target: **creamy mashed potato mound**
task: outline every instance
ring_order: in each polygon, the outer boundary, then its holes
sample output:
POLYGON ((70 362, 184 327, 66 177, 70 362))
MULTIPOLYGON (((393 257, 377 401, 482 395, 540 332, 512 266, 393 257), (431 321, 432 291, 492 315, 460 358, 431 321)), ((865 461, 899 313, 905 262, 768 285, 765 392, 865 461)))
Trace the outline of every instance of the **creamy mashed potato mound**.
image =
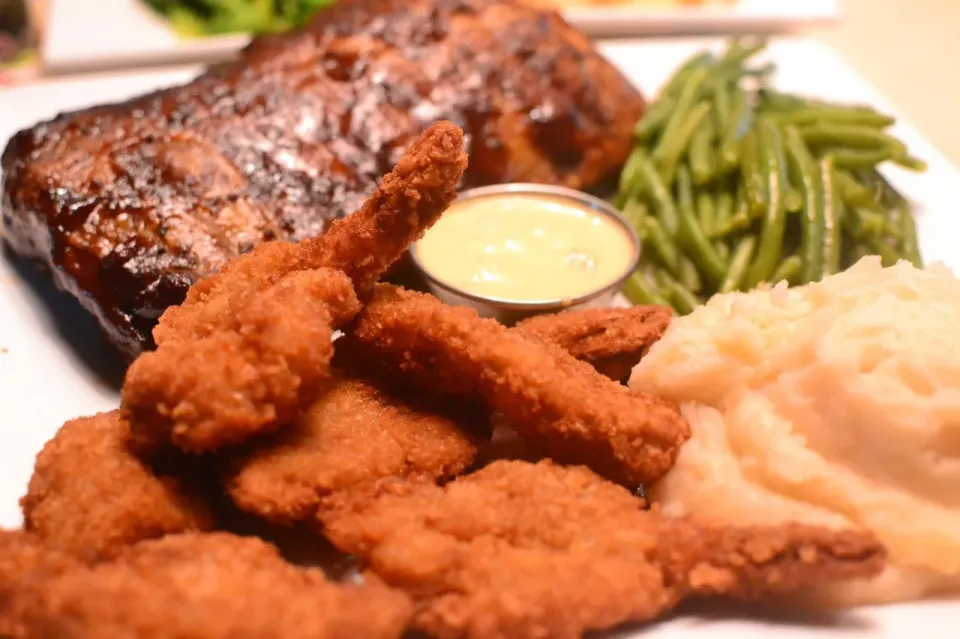
POLYGON ((694 436, 682 449, 675 469, 652 490, 667 512, 688 512, 744 524, 797 520, 839 527, 862 526, 874 530, 890 551, 890 568, 873 582, 840 585, 813 595, 833 603, 872 603, 905 600, 960 589, 960 281, 940 265, 922 271, 905 262, 883 269, 878 258, 865 258, 848 271, 793 290, 782 284, 767 290, 718 296, 685 318, 678 319, 633 372, 630 386, 677 400, 691 424, 694 436))

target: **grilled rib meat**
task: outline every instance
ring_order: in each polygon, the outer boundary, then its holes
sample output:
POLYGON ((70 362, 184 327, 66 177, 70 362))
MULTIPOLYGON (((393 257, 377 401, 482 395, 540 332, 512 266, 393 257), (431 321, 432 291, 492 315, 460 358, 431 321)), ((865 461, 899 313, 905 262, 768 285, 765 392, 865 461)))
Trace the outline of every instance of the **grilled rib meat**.
POLYGON ((508 181, 532 181, 588 188, 610 175, 627 156, 632 126, 643 110, 642 98, 617 71, 596 52, 588 40, 554 14, 529 7, 516 0, 341 0, 299 32, 256 39, 236 62, 212 69, 191 83, 121 103, 65 114, 15 135, 3 153, 3 218, 8 243, 20 254, 46 261, 61 287, 73 293, 98 318, 109 339, 130 357, 153 344, 149 333, 163 309, 182 300, 189 284, 260 242, 274 238, 296 240, 322 233, 326 221, 354 211, 423 128, 446 118, 462 126, 468 137, 470 160, 465 187, 508 181))

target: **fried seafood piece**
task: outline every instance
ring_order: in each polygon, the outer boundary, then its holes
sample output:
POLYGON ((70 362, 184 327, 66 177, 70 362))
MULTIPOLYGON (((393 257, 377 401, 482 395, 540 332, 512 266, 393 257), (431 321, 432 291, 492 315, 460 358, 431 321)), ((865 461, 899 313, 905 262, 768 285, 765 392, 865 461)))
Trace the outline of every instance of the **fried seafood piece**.
POLYGON ((27 585, 39 581, 43 581, 70 570, 78 569, 84 565, 81 561, 46 545, 36 535, 18 530, 0 530, 0 637, 7 639, 28 639, 27 632, 22 623, 23 610, 22 603, 16 595, 27 585))
MULTIPOLYGON (((119 549, 142 540, 185 531, 210 529, 214 525, 209 509, 191 481, 193 468, 182 474, 164 473, 137 457, 128 446, 128 425, 117 410, 67 422, 38 454, 33 475, 21 503, 26 529, 50 545, 77 556, 95 558, 115 554, 119 549)), ((158 468, 171 460, 157 458, 158 468)))
POLYGON ((535 316, 517 323, 513 328, 526 337, 543 339, 552 342, 579 360, 587 362, 607 377, 619 381, 627 379, 632 369, 651 346, 663 336, 671 319, 670 308, 652 305, 624 308, 601 308, 571 311, 548 315, 535 316))
POLYGON ((353 287, 365 292, 436 219, 454 198, 466 164, 462 130, 447 122, 431 126, 408 150, 360 211, 334 223, 324 236, 298 244, 268 243, 228 264, 222 272, 195 283, 181 306, 167 309, 154 333, 159 350, 142 355, 129 369, 122 392, 123 408, 130 416, 135 439, 148 448, 169 441, 184 450, 202 452, 245 441, 253 435, 273 430, 295 419, 315 397, 329 373, 332 332, 351 319, 360 309, 353 287))
POLYGON ((206 336, 173 340, 161 345, 157 351, 144 354, 129 367, 121 394, 123 411, 131 423, 131 437, 147 451, 168 442, 188 452, 204 452, 241 442, 254 435, 275 429, 296 418, 328 379, 333 350, 332 335, 335 328, 361 308, 348 278, 341 272, 327 268, 290 273, 271 286, 248 297, 245 305, 235 307, 231 316, 224 318, 219 331, 206 336))
POLYGON ((673 465, 679 447, 691 433, 677 406, 647 394, 632 392, 555 346, 538 339, 529 339, 491 319, 481 319, 473 309, 448 306, 431 296, 380 284, 374 296, 351 327, 343 347, 353 350, 356 358, 393 369, 418 388, 466 398, 481 397, 491 412, 499 413, 526 442, 557 461, 585 464, 612 480, 632 486, 657 480, 673 465))
POLYGON ((133 637, 140 639, 262 639, 294 637, 312 639, 367 637, 388 639, 402 636, 413 609, 407 597, 376 582, 362 586, 333 584, 317 569, 299 568, 283 560, 273 546, 254 537, 240 537, 225 533, 197 534, 188 533, 145 542, 129 548, 111 562, 63 574, 23 593, 24 623, 32 639, 117 639, 133 637))
POLYGON ((471 475, 464 476, 444 486, 387 480, 363 495, 354 494, 327 518, 327 535, 342 550, 356 554, 387 583, 411 593, 418 605, 415 626, 436 638, 579 637, 586 631, 610 628, 623 623, 651 621, 686 597, 720 595, 751 598, 833 580, 874 576, 882 569, 886 552, 871 533, 797 525, 763 528, 740 528, 703 524, 691 519, 670 519, 657 511, 641 510, 642 503, 626 490, 581 467, 561 467, 548 462, 498 461, 471 475))
POLYGON ((439 402, 418 401, 408 393, 396 393, 370 381, 342 374, 293 426, 284 429, 266 443, 259 443, 248 453, 231 460, 224 481, 228 494, 240 508, 274 523, 285 524, 313 520, 325 497, 370 481, 393 476, 433 480, 453 477, 468 468, 477 456, 484 422, 489 419, 485 412, 478 414, 439 402))
POLYGON ((200 280, 190 288, 182 305, 167 308, 153 332, 153 337, 158 345, 179 337, 208 335, 214 332, 255 294, 281 277, 294 271, 327 267, 342 271, 349 277, 358 293, 365 293, 442 214, 456 197, 456 190, 467 164, 462 130, 447 121, 429 127, 405 153, 390 173, 384 176, 377 189, 358 211, 332 223, 323 235, 297 243, 269 242, 259 246, 249 253, 228 262, 220 272, 200 280))

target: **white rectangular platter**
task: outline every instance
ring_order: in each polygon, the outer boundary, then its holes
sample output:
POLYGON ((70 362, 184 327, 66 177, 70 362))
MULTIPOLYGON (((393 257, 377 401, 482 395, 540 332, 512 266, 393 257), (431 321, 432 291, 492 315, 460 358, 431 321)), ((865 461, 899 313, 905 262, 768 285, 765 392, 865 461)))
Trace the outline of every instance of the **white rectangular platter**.
MULTIPOLYGON (((74 301, 54 291, 46 274, 0 256, 0 526, 16 526, 22 523, 17 502, 30 476, 35 455, 65 419, 115 407, 118 402, 115 380, 119 369, 101 344, 95 324, 74 301)), ((771 635, 784 639, 904 638, 956 639, 960 601, 931 601, 852 611, 835 618, 771 617, 761 610, 722 606, 689 609, 667 621, 616 636, 649 639, 766 639, 771 635)), ((956 211, 960 196, 960 173, 908 124, 899 122, 895 131, 931 168, 923 175, 889 173, 890 178, 916 205, 921 249, 927 261, 942 261, 960 274, 960 253, 954 249, 960 239, 960 218, 956 211)), ((0 92, 0 146, 17 129, 58 112, 125 97, 189 79, 199 70, 193 67, 138 75, 131 74, 40 84, 0 92)), ((771 44, 770 56, 780 69, 776 82, 780 88, 843 101, 868 103, 889 111, 886 102, 830 50, 810 40, 784 40, 771 44)), ((669 43, 653 41, 645 43, 616 42, 602 45, 603 52, 648 94, 652 94, 682 60, 703 46, 718 46, 720 42, 700 39, 669 43)))
MULTIPOLYGON (((51 73, 64 73, 100 69, 210 61, 228 57, 249 40, 245 35, 235 35, 198 39, 182 39, 138 0, 49 0, 51 4, 47 24, 43 54, 44 67, 51 73)), ((735 0, 729 4, 707 6, 655 4, 642 2, 617 4, 611 0, 603 6, 569 8, 563 12, 565 17, 590 35, 608 37, 676 34, 786 31, 807 25, 829 22, 839 17, 838 0, 735 0)))

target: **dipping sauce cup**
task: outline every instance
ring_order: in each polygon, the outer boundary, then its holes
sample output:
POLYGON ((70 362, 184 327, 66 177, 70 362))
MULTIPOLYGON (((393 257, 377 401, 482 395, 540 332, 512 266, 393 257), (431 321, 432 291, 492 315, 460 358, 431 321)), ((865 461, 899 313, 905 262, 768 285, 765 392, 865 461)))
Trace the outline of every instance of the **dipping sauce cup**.
POLYGON ((469 306, 508 325, 532 315, 571 309, 609 306, 623 281, 634 271, 640 256, 640 241, 636 234, 614 208, 602 200, 574 189, 536 184, 515 183, 478 188, 463 192, 434 226, 410 248, 412 260, 425 279, 432 293, 448 304, 469 306))

